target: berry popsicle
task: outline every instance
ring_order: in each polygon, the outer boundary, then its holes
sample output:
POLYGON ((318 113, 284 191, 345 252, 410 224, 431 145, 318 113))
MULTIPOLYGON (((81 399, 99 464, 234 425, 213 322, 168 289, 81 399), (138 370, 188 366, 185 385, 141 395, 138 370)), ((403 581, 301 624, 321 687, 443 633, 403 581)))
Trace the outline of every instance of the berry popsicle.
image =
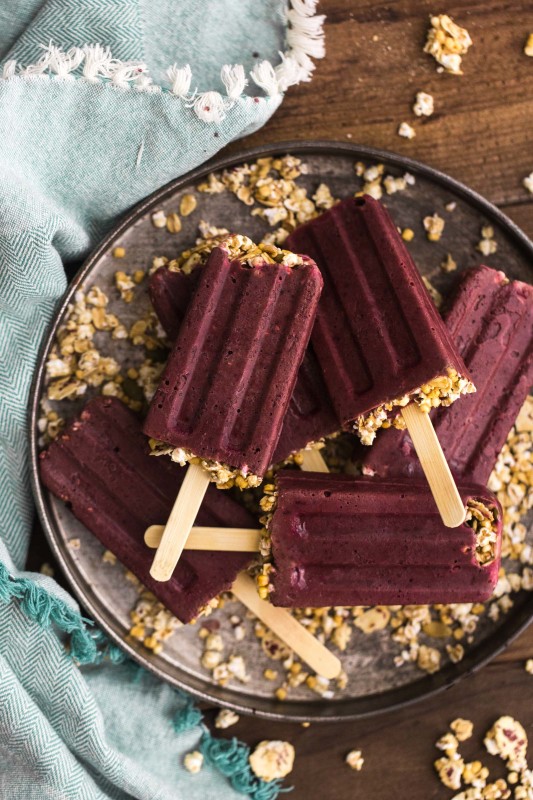
POLYGON ((312 260, 269 245, 256 245, 244 236, 234 235, 211 252, 201 272, 198 283, 145 421, 144 431, 156 443, 154 452, 168 453, 181 464, 191 464, 170 516, 150 572, 156 580, 168 580, 179 558, 209 481, 214 480, 220 488, 257 485, 272 461, 284 418, 313 326, 322 285, 320 272, 312 260))
POLYGON ((306 607, 474 602, 488 599, 497 581, 501 548, 501 509, 495 496, 488 490, 474 484, 460 484, 459 491, 467 511, 465 524, 453 529, 443 526, 426 483, 412 480, 387 481, 333 474, 325 475, 285 470, 278 473, 275 493, 268 497, 270 508, 267 530, 270 535, 271 555, 258 582, 274 605, 306 607))
POLYGON ((323 274, 324 287, 312 336, 312 345, 323 372, 334 407, 343 424, 358 433, 364 444, 371 444, 379 427, 408 426, 444 522, 451 527, 462 524, 464 512, 459 496, 426 412, 439 405, 449 405, 463 394, 475 390, 469 376, 405 246, 385 208, 372 198, 366 196, 342 201, 318 217, 296 229, 287 239, 287 246, 313 257, 323 274))
MULTIPOLYGON (((485 266, 466 270, 444 315, 446 325, 476 384, 477 392, 464 399, 461 404, 445 411, 437 409, 431 413, 433 424, 451 469, 456 477, 486 485, 502 447, 533 382, 533 286, 517 281, 509 281, 503 273, 485 266)), ((390 430, 384 433, 364 458, 363 469, 365 474, 389 477, 420 475, 420 466, 407 432, 390 430)))
MULTIPOLYGON (((296 452, 302 451, 303 468, 311 468, 311 459, 317 455, 321 459, 318 451, 307 449, 309 444, 337 432, 341 427, 330 400, 321 370, 310 344, 305 353, 291 399, 284 419, 280 436, 273 458, 273 463, 280 463, 296 452)), ((167 335, 172 342, 176 339, 189 302, 200 273, 201 266, 196 266, 190 274, 162 266, 150 277, 149 288, 150 298, 155 311, 167 335)), ((320 466, 324 471, 324 463, 322 459, 320 466)))
MULTIPOLYGON (((149 574, 151 559, 143 540, 145 529, 153 520, 167 517, 185 473, 167 459, 152 457, 138 417, 116 398, 97 397, 89 402, 79 418, 40 455, 40 475, 45 486, 68 504, 75 516, 149 589, 183 622, 189 622, 221 592, 229 589, 238 573, 249 565, 253 558, 249 553, 189 552, 181 559, 169 583, 158 583, 149 574)), ((219 527, 232 526, 251 529, 257 526, 256 519, 226 493, 218 492, 213 485, 207 492, 197 517, 198 525, 219 527)))
MULTIPOLYGON (((188 549, 168 582, 157 582, 150 576, 151 554, 143 542, 144 530, 153 518, 165 519, 168 515, 184 473, 167 459, 159 459, 151 457, 138 417, 117 399, 98 397, 89 402, 79 418, 40 455, 40 475, 48 489, 67 503, 76 517, 182 622, 187 623, 216 604, 216 595, 229 590, 320 674, 333 678, 340 672, 340 662, 286 611, 277 609, 259 599, 253 581, 244 571, 258 556, 250 552, 210 552, 188 549)), ((248 551, 253 550, 249 543, 258 533, 254 517, 228 494, 209 486, 196 520, 202 527, 193 529, 188 547, 216 531, 218 541, 230 533, 234 541, 241 538, 248 551)))

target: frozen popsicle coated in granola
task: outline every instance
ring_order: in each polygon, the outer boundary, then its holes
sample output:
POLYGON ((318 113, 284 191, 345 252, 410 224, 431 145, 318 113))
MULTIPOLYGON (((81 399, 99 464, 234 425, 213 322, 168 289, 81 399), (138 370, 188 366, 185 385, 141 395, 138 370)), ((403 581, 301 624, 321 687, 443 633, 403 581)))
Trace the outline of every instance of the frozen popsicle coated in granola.
POLYGON ((208 462, 223 465, 234 473, 262 475, 271 463, 283 420, 311 332, 322 285, 321 274, 312 260, 271 246, 255 247, 245 236, 228 238, 227 246, 214 248, 202 270, 198 283, 143 428, 149 436, 208 462))
MULTIPOLYGON (((281 462, 292 454, 329 435, 336 433, 341 427, 330 400, 322 373, 310 344, 302 361, 294 389, 283 423, 280 437, 273 456, 273 463, 281 462)), ((153 307, 166 333, 172 342, 176 339, 195 285, 201 272, 201 266, 197 266, 190 274, 161 267, 150 277, 149 292, 153 307)))
MULTIPOLYGON (((444 315, 445 323, 476 385, 477 391, 449 409, 437 409, 431 413, 433 424, 453 473, 458 477, 486 485, 501 449, 533 382, 533 287, 522 282, 508 280, 504 273, 484 266, 467 270, 461 278, 444 315)), ((388 477, 420 475, 420 466, 407 432, 390 430, 384 433, 364 457, 363 467, 366 474, 388 477)))
POLYGON ((497 582, 501 548, 501 509, 496 498, 489 490, 474 484, 460 484, 459 490, 467 511, 465 524, 456 528, 447 528, 441 521, 426 483, 412 480, 389 481, 332 474, 327 475, 285 470, 278 473, 267 524, 270 542, 270 557, 264 569, 269 599, 276 605, 309 607, 474 602, 487 600, 497 582))
POLYGON ((345 199, 314 219, 297 228, 287 239, 287 247, 310 256, 316 261, 323 275, 324 287, 312 336, 312 345, 321 366, 336 413, 346 427, 356 431, 364 443, 371 444, 378 429, 393 424, 405 427, 398 411, 410 402, 416 402, 424 411, 438 405, 449 405, 462 394, 474 390, 469 375, 422 281, 419 273, 387 210, 371 197, 345 199))
MULTIPOLYGON (((79 418, 40 455, 40 476, 48 489, 67 503, 76 517, 182 622, 189 622, 219 594, 229 589, 240 571, 248 566, 253 558, 250 553, 188 551, 178 564, 169 582, 156 582, 149 573, 153 555, 146 547, 143 540, 145 529, 154 521, 164 521, 168 517, 185 472, 167 458, 154 458, 151 454, 138 417, 116 398, 98 397, 89 402, 79 418)), ((204 526, 251 528, 258 526, 254 517, 227 493, 219 491, 213 486, 208 489, 197 517, 197 524, 204 526)))
POLYGON ((269 245, 256 245, 245 236, 233 235, 212 250, 203 267, 173 348, 145 421, 144 430, 155 444, 155 452, 171 454, 173 459, 183 464, 190 463, 186 478, 169 517, 151 569, 152 576, 158 580, 168 580, 179 558, 209 480, 213 479, 219 487, 257 485, 270 465, 314 321, 322 284, 320 272, 312 260, 269 245))

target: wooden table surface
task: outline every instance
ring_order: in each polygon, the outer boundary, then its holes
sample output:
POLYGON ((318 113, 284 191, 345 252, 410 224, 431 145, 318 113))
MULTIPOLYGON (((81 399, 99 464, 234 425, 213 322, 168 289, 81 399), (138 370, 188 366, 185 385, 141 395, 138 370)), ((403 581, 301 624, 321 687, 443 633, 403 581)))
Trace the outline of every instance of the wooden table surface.
MULTIPOLYGON (((497 204, 533 238, 533 197, 522 187, 522 179, 533 170, 533 60, 522 53, 527 34, 533 31, 533 1, 480 0, 442 4, 421 0, 390 0, 386 4, 365 0, 322 0, 321 9, 327 16, 326 32, 327 58, 317 65, 313 81, 291 89, 279 110, 263 130, 225 150, 236 153, 244 147, 291 139, 327 139, 375 146, 408 155, 447 172, 497 204), (464 76, 437 74, 434 60, 422 52, 429 14, 446 11, 468 29, 475 43, 464 59, 464 76), (419 121, 411 110, 416 91, 428 91, 435 99, 435 115, 419 121), (414 121, 418 136, 410 141, 396 135, 399 123, 414 121)), ((487 756, 482 746, 482 735, 498 716, 509 713, 521 721, 533 741, 533 677, 524 671, 525 658, 533 657, 533 625, 500 657, 480 671, 434 699, 421 702, 406 709, 356 723, 336 725, 313 724, 311 728, 244 718, 226 732, 254 745, 261 739, 286 739, 295 745, 297 761, 289 779, 296 789, 288 796, 293 800, 364 798, 370 800, 426 800, 451 797, 454 793, 440 785, 431 765, 438 754, 433 744, 458 715, 473 720, 477 729, 465 752, 481 757, 495 777, 505 774, 499 762, 487 756), (365 760, 362 772, 354 772, 343 763, 344 754, 351 749, 362 749, 365 760)))

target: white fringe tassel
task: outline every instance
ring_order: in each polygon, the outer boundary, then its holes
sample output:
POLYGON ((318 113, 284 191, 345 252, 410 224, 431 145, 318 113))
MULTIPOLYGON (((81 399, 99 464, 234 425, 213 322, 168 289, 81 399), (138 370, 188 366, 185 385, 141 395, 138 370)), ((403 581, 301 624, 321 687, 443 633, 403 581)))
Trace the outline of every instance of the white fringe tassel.
MULTIPOLYGON (((82 65, 81 78, 90 83, 108 81, 117 89, 154 93, 163 91, 147 74, 146 63, 132 61, 124 62, 113 58, 109 47, 96 44, 73 47, 66 52, 51 43, 44 47, 44 53, 36 63, 17 70, 17 62, 13 59, 4 64, 0 79, 50 77, 60 80, 73 80, 79 77, 72 74, 82 65)), ((280 53, 281 63, 274 68, 271 62, 266 60, 260 62, 250 71, 250 78, 270 97, 278 96, 297 83, 310 80, 315 66, 312 59, 324 58, 325 50, 323 27, 325 16, 314 14, 319 0, 289 0, 286 16, 288 26, 287 35, 288 51, 280 53)), ((170 84, 170 92, 185 102, 203 122, 219 124, 225 117, 227 112, 242 96, 248 83, 243 65, 224 65, 221 70, 221 79, 226 91, 226 97, 216 91, 191 92, 192 72, 189 64, 179 67, 175 64, 166 71, 170 84)))

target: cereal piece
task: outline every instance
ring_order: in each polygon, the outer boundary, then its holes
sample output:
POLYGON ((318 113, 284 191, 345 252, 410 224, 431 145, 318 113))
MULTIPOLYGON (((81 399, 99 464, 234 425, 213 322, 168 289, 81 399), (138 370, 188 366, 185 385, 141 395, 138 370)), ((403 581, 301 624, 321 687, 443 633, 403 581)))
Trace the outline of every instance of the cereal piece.
POLYGON ((185 768, 189 773, 194 774, 199 773, 202 768, 204 758, 201 752, 197 751, 192 751, 185 755, 183 763, 185 768))
POLYGON ((230 727, 236 724, 240 719, 238 714, 233 711, 229 709, 221 709, 217 715, 215 719, 215 727, 219 729, 225 729, 230 727))
POLYGON ((435 213, 431 216, 426 216, 423 220, 423 224, 429 241, 436 242, 440 240, 445 226, 445 220, 435 213))
POLYGON ((112 251, 112 255, 114 258, 121 259, 125 257, 126 255, 126 251, 124 247, 116 246, 112 251))
POLYGON ((134 296, 133 288, 135 288, 135 284, 132 278, 128 274, 123 271, 117 271, 114 275, 115 285, 119 292, 121 298, 124 302, 129 303, 133 300, 134 296))
POLYGON ((451 789, 456 790, 461 788, 461 778, 464 766, 464 762, 462 758, 458 757, 453 759, 446 757, 435 760, 434 765, 436 770, 442 783, 447 787, 451 789))
POLYGON ((413 111, 415 115, 419 117, 423 116, 430 117, 434 112, 434 100, 433 96, 423 91, 418 91, 416 97, 413 107, 413 111))
POLYGON ((533 193, 533 172, 523 179, 523 186, 529 191, 527 192, 533 193))
POLYGON ((182 228, 181 220, 179 216, 176 212, 172 212, 167 216, 166 223, 166 227, 169 233, 176 234, 180 232, 182 228))
POLYGON ((357 771, 361 771, 364 763, 364 759, 362 756, 362 751, 358 750, 352 750, 345 756, 345 761, 351 769, 357 771))
POLYGON ((528 741, 526 733, 520 722, 509 716, 502 716, 496 721, 491 729, 487 732, 484 743, 488 752, 492 755, 499 755, 503 760, 511 762, 511 764, 525 766, 525 761, 528 741))
POLYGON ((472 737, 473 731, 473 723, 469 720, 461 718, 457 718, 450 723, 450 728, 455 735, 456 739, 460 742, 464 741, 472 737))
POLYGON ((445 205, 445 210, 451 213, 452 212, 456 209, 457 205, 458 204, 454 201, 451 201, 445 205))
POLYGON ((194 195, 190 194, 185 194, 182 198, 180 202, 180 212, 181 216, 185 217, 193 213, 197 206, 197 201, 194 195))
POLYGON ((334 205, 335 201, 328 186, 322 182, 318 187, 315 193, 312 197, 314 201, 317 208, 326 210, 330 208, 334 205))
POLYGON ((80 549, 81 545, 81 542, 79 538, 73 538, 68 540, 68 545, 69 549, 74 550, 76 551, 80 549))
POLYGON ((440 668, 441 654, 437 649, 429 647, 425 645, 421 645, 418 652, 417 665, 419 668, 430 674, 437 672, 440 668))
POLYGON ((102 562, 107 564, 114 565, 116 564, 117 560, 116 556, 109 550, 105 550, 102 556, 102 562))
POLYGON ((533 674, 533 659, 528 659, 525 664, 525 669, 527 673, 532 674, 533 674))
POLYGON ((404 138, 411 139, 415 138, 416 132, 410 124, 406 122, 402 122, 398 128, 398 135, 404 138))
POLYGON ((472 40, 467 30, 457 25, 452 18, 445 14, 430 17, 431 26, 428 32, 424 52, 433 56, 438 63, 450 74, 463 75, 461 68, 462 56, 466 54, 472 44, 472 40))
POLYGON ((163 210, 158 210, 153 212, 151 216, 151 221, 153 226, 157 228, 165 228, 167 223, 167 216, 163 210))
POLYGON ((401 233, 402 239, 407 242, 409 242, 413 240, 415 236, 415 235, 414 231, 410 228, 404 228, 401 233))
POLYGON ((222 659, 222 655, 219 651, 211 650, 205 650, 201 658, 201 665, 206 669, 210 670, 214 670, 221 663, 222 659))
POLYGON ((295 754, 294 747, 288 742, 277 740, 271 741, 265 740, 258 744, 254 751, 249 757, 249 762, 252 770, 257 777, 268 782, 274 780, 283 778, 291 772, 293 767, 295 754))
POLYGON ((528 37, 524 46, 524 53, 526 56, 533 57, 533 33, 530 33, 528 37))
POLYGON ((457 268, 457 262, 455 261, 450 253, 448 253, 445 258, 440 264, 440 268, 443 272, 448 273, 455 271, 457 268))
POLYGON ((376 606, 366 611, 354 620, 354 625, 367 634, 384 629, 387 625, 390 619, 390 610, 385 606, 376 606))

